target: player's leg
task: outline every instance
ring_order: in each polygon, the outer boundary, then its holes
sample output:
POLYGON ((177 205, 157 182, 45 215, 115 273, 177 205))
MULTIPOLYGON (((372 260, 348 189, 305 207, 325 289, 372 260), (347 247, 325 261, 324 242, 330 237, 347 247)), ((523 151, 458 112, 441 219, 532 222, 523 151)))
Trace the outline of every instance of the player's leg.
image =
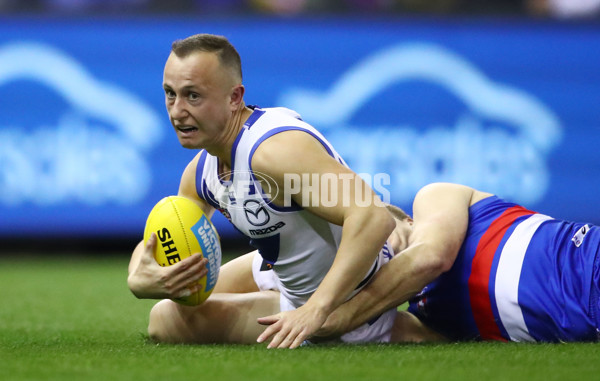
POLYGON ((151 311, 148 331, 151 338, 159 342, 174 343, 194 343, 198 344, 211 343, 230 343, 247 344, 256 343, 256 339, 265 328, 257 323, 257 318, 278 313, 280 309, 280 293, 273 291, 256 292, 237 294, 225 294, 213 293, 202 305, 193 307, 184 306, 169 300, 164 300, 156 304, 151 311))
POLYGON ((213 292, 216 293, 243 293, 260 291, 253 277, 252 266, 253 260, 255 255, 259 255, 257 251, 255 251, 236 258, 228 262, 221 267, 218 279, 213 292))

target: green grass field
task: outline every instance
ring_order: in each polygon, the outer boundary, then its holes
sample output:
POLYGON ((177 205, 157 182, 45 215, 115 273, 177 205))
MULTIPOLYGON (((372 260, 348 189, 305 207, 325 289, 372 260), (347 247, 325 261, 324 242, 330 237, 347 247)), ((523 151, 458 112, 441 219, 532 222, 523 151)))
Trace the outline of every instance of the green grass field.
POLYGON ((600 344, 523 344, 479 343, 432 345, 384 345, 304 347, 296 350, 267 350, 264 345, 246 346, 219 345, 201 346, 157 345, 148 341, 145 332, 151 301, 139 301, 130 294, 126 286, 127 256, 57 258, 49 254, 43 257, 20 259, 0 256, 0 288, 3 292, 0 310, 0 380, 303 380, 499 380, 592 380, 600 378, 600 344))

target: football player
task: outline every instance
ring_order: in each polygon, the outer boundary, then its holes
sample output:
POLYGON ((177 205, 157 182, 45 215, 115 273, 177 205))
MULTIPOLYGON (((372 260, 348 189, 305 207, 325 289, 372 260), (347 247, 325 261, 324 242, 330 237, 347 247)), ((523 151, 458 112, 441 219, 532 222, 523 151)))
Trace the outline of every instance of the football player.
MULTIPOLYGON (((321 326, 331 311, 360 290, 392 255, 385 241, 394 229, 394 220, 370 187, 347 167, 330 143, 314 128, 289 109, 248 107, 245 103, 240 56, 225 37, 202 34, 174 42, 164 69, 163 85, 167 112, 182 147, 201 150, 184 170, 178 194, 197 202, 209 217, 218 209, 247 237, 258 252, 223 269, 214 292, 240 292, 258 290, 258 285, 265 283, 279 292, 279 320, 265 330, 272 338, 269 347, 297 347, 321 326), (289 178, 311 180, 292 184, 288 183, 289 178), (328 187, 313 183, 326 178, 328 187)), ((128 285, 136 297, 167 299, 154 307, 150 316, 150 333, 157 340, 187 342, 246 342, 245 333, 238 336, 229 331, 219 335, 215 326, 227 324, 225 313, 212 314, 212 306, 220 299, 216 294, 200 307, 187 307, 168 300, 197 292, 196 281, 206 273, 200 256, 192 256, 172 266, 163 268, 157 265, 151 255, 157 238, 153 236, 145 247, 141 242, 133 252, 129 268, 128 285)), ((396 310, 392 308, 371 324, 366 324, 341 338, 347 342, 389 341, 389 330, 395 318, 396 310)), ((262 295, 246 295, 236 297, 264 299, 262 295)), ((244 324, 234 319, 229 325, 244 324)))
POLYGON ((369 320, 381 312, 410 300, 409 311, 400 313, 396 321, 393 341, 467 340, 532 341, 597 341, 600 324, 599 302, 600 270, 598 254, 600 250, 600 228, 591 224, 559 220, 527 209, 493 195, 457 184, 431 184, 421 189, 415 197, 412 219, 399 210, 396 217, 397 227, 389 240, 397 254, 359 294, 332 313, 317 335, 335 336, 369 320))

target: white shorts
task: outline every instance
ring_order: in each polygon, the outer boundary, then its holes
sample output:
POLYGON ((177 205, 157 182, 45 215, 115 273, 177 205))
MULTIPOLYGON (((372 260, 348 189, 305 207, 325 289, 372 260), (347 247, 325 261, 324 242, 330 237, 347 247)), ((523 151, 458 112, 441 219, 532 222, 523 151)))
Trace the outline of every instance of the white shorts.
MULTIPOLYGON (((369 322, 362 325, 356 329, 343 335, 340 339, 346 343, 361 343, 374 342, 385 343, 390 342, 393 324, 397 313, 397 309, 392 309, 387 311, 378 317, 373 319, 369 322)), ((257 251, 255 251, 252 266, 253 279, 261 291, 272 290, 279 291, 279 279, 273 270, 260 271, 263 259, 257 251)), ((281 311, 287 311, 295 309, 292 303, 280 292, 280 307, 281 311)))

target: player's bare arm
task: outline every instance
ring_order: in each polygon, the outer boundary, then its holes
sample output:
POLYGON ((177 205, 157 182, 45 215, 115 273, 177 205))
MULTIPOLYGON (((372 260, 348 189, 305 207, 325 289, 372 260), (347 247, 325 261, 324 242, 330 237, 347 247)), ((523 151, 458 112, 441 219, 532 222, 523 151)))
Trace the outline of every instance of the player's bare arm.
POLYGON ((407 311, 398 311, 393 328, 391 340, 393 342, 400 342, 405 343, 409 342, 413 343, 434 342, 441 342, 448 341, 448 339, 442 335, 430 328, 426 325, 414 315, 407 311))
MULTIPOLYGON (((185 297, 197 291, 198 286, 196 282, 208 272, 205 267, 207 260, 200 255, 193 255, 170 267, 161 267, 154 258, 154 254, 157 241, 157 236, 153 233, 147 243, 140 242, 133 251, 129 266, 128 286, 133 294, 138 298, 151 299, 160 299, 185 297)), ((199 204, 207 216, 211 216, 214 210, 205 202, 198 197, 195 188, 195 171, 198 159, 198 155, 189 163, 184 172, 181 179, 178 195, 188 198, 199 204)))
MULTIPOLYGON (((413 207, 414 219, 412 231, 407 240, 408 247, 399 253, 375 275, 374 279, 358 294, 331 314, 324 326, 317 334, 321 336, 338 336, 359 326, 373 317, 378 315, 405 302, 441 274, 450 269, 462 244, 468 224, 468 208, 473 203, 474 190, 468 187, 452 184, 431 184, 421 189, 415 198, 413 207)), ((486 197, 490 194, 479 193, 477 197, 486 197)))
POLYGON ((395 225, 392 217, 382 204, 373 202, 368 206, 358 206, 355 197, 356 182, 360 182, 359 186, 374 200, 378 196, 357 176, 330 156, 319 142, 307 133, 298 131, 288 131, 275 135, 268 139, 257 149, 252 162, 253 170, 263 172, 274 178, 279 188, 283 189, 285 175, 314 174, 318 176, 333 174, 339 181, 336 194, 329 195, 330 199, 338 199, 334 206, 324 207, 318 199, 319 195, 309 191, 309 184, 302 184, 300 192, 292 195, 292 200, 318 216, 330 222, 343 226, 341 242, 331 268, 315 292, 305 305, 296 310, 282 313, 273 319, 264 319, 260 322, 267 324, 275 322, 257 339, 261 342, 272 336, 270 347, 297 347, 322 324, 331 312, 348 298, 351 293, 365 276, 395 225), (346 181, 351 178, 349 186, 343 186, 342 181, 346 181), (310 200, 310 205, 303 205, 303 200, 310 200))

